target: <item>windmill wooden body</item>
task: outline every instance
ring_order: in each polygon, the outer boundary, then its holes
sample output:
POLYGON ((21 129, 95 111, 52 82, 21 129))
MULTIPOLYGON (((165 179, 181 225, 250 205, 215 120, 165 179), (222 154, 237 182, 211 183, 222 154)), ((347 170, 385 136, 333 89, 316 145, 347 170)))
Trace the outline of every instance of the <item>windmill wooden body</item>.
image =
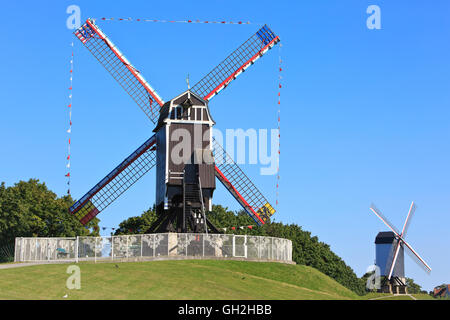
POLYGON ((211 116, 209 105, 210 100, 270 49, 281 40, 266 25, 261 28, 195 85, 169 101, 165 102, 97 25, 93 19, 89 19, 74 34, 108 71, 156 126, 153 135, 71 207, 68 211, 77 217, 83 225, 88 223, 146 173, 156 166, 156 208, 159 218, 147 232, 219 232, 207 219, 204 212, 211 210, 213 194, 216 186, 215 182, 217 178, 258 225, 268 222, 275 210, 255 185, 212 136, 212 127, 215 123, 211 116), (190 136, 189 141, 174 141, 173 136, 190 136), (180 143, 186 147, 179 151, 180 143))
POLYGON ((213 225, 209 223, 205 216, 205 210, 212 210, 212 198, 215 187, 215 167, 212 152, 212 127, 214 123, 210 114, 207 102, 189 90, 163 104, 157 125, 155 129, 157 149, 156 168, 156 210, 160 218, 149 231, 153 232, 164 231, 168 229, 182 232, 189 230, 196 232, 207 232, 208 227, 214 231, 218 232, 213 225))

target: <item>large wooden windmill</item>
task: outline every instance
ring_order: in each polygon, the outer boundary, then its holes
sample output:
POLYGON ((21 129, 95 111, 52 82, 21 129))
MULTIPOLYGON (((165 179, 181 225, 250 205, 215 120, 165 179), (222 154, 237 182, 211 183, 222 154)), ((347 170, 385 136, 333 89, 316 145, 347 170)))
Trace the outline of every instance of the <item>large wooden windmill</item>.
POLYGON ((212 127, 215 123, 211 116, 208 104, 214 96, 270 49, 281 40, 266 25, 261 28, 195 85, 169 101, 165 103, 139 72, 100 29, 93 19, 89 19, 74 34, 109 72, 155 125, 154 134, 71 207, 69 211, 79 219, 82 224, 86 224, 103 210, 152 168, 156 166, 156 208, 159 218, 152 226, 148 232, 219 232, 206 218, 205 211, 211 209, 216 177, 221 182, 255 222, 259 225, 266 223, 275 211, 259 190, 212 136, 212 127), (178 152, 180 145, 171 139, 177 136, 187 135, 190 139, 184 142, 182 150, 178 152))

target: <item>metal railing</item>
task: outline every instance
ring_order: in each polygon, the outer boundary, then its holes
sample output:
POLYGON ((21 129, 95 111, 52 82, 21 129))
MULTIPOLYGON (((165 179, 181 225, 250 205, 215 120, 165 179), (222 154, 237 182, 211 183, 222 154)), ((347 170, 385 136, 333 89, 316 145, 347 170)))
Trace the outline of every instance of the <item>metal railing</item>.
POLYGON ((43 238, 15 238, 15 262, 97 261, 120 260, 131 261, 174 258, 178 259, 205 258, 232 259, 236 258, 249 260, 266 261, 292 262, 292 242, 287 239, 259 236, 224 234, 165 233, 158 234, 145 234, 102 237, 43 238))

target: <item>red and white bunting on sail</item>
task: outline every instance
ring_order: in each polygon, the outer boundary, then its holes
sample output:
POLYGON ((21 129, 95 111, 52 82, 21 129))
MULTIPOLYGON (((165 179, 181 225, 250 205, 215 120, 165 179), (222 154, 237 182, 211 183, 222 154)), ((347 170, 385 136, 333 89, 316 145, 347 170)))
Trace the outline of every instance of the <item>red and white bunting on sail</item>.
POLYGON ((72 121, 72 101, 73 97, 72 93, 73 77, 73 73, 74 53, 74 49, 73 51, 74 44, 75 43, 71 42, 71 46, 72 48, 71 52, 70 65, 70 75, 69 82, 70 84, 68 88, 69 94, 68 96, 69 100, 68 109, 69 107, 69 125, 67 131, 66 131, 68 135, 68 151, 66 160, 67 160, 66 166, 67 172, 65 176, 66 177, 68 178, 67 183, 68 187, 67 194, 70 195, 70 187, 71 177, 70 173, 71 163, 71 143, 72 121))
POLYGON ((180 20, 175 20, 153 19, 147 19, 139 18, 135 19, 130 17, 128 18, 109 18, 103 17, 99 19, 94 19, 96 20, 109 21, 115 21, 138 22, 142 22, 165 23, 192 23, 215 24, 222 24, 239 25, 243 25, 256 24, 249 21, 243 21, 211 20, 200 20, 196 19, 180 20))
POLYGON ((279 184, 280 176, 279 171, 280 145, 280 130, 281 108, 281 99, 282 77, 282 60, 281 51, 282 45, 280 42, 279 49, 279 55, 278 76, 278 100, 277 119, 278 141, 278 148, 277 167, 277 171, 276 192, 276 206, 278 206, 279 202, 279 184))

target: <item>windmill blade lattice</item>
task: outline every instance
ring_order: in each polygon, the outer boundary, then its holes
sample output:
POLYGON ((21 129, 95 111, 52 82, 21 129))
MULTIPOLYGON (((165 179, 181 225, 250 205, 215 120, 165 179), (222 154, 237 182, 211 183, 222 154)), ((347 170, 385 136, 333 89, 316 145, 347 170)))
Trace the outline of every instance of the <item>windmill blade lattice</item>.
POLYGON ((414 215, 416 208, 416 206, 414 202, 412 202, 406 219, 402 230, 402 238, 405 238, 410 224, 414 215))
POLYGON ((254 221, 259 225, 265 224, 275 212, 275 210, 259 190, 242 170, 226 152, 220 144, 213 138, 213 152, 216 163, 215 172, 216 176, 226 188, 240 204, 254 221))
POLYGON ((417 261, 417 260, 421 262, 421 264, 423 264, 428 271, 431 271, 431 268, 419 255, 412 247, 412 246, 407 243, 404 239, 402 239, 402 243, 404 244, 406 248, 408 248, 412 255, 413 255, 418 259, 414 259, 417 261))
POLYGON ((88 192, 69 209, 69 212, 77 217, 84 226, 87 223, 103 210, 143 176, 156 165, 156 153, 155 151, 156 137, 152 136, 103 179, 88 192))
POLYGON ((424 262, 424 260, 416 255, 413 251, 409 250, 405 250, 405 251, 410 258, 424 271, 429 274, 430 274, 432 269, 431 268, 428 264, 424 262))
POLYGON ((88 21, 73 33, 94 56, 107 70, 113 77, 133 99, 149 118, 155 124, 159 116, 159 112, 160 108, 164 103, 157 93, 148 83, 140 73, 127 59, 103 32, 99 28, 92 19, 88 19, 88 21))
POLYGON ((388 220, 374 204, 372 204, 370 208, 386 226, 387 226, 398 236, 400 236, 400 233, 396 227, 388 220))
POLYGON ((391 279, 399 254, 400 250, 402 250, 402 241, 398 240, 393 242, 396 242, 395 247, 393 244, 393 255, 390 267, 387 269, 385 270, 389 270, 388 277, 388 279, 391 279))
POLYGON ((393 265, 395 265, 394 259, 396 251, 397 251, 397 247, 400 246, 400 242, 396 237, 392 243, 390 251, 388 257, 386 261, 386 265, 384 271, 385 269, 388 273, 388 275, 391 274, 391 270, 394 270, 393 265))
POLYGON ((204 98, 205 100, 209 100, 228 85, 233 80, 258 59, 277 43, 280 41, 279 37, 274 34, 266 24, 245 42, 233 52, 223 61, 192 87, 192 91, 204 98))

